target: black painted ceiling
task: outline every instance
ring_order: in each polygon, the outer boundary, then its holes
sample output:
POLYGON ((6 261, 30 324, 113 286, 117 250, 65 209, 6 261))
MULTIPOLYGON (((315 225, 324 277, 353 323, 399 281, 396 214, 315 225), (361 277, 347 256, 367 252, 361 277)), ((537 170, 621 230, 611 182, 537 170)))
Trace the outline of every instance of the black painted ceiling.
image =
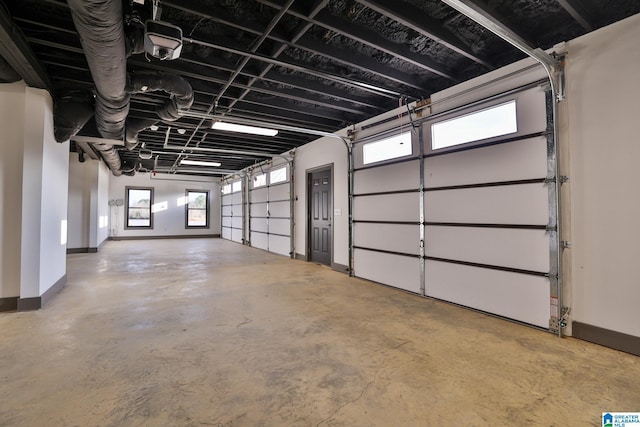
MULTIPOLYGON (((401 102, 427 98, 433 93, 524 57, 521 52, 438 0, 161 0, 161 19, 181 27, 185 38, 206 42, 208 46, 186 42, 180 59, 164 62, 141 54, 128 57, 128 70, 161 70, 179 74, 188 79, 195 91, 195 102, 190 111, 207 112, 215 106, 216 114, 284 124, 325 131, 335 131, 396 107, 401 102)), ((640 0, 473 0, 534 47, 547 48, 640 12, 640 0)), ((66 2, 58 0, 0 0, 0 5, 10 17, 11 32, 16 27, 49 77, 54 99, 70 89, 92 89, 92 79, 66 2)), ((182 118, 178 122, 162 124, 158 131, 144 130, 139 140, 158 157, 156 165, 161 170, 199 170, 196 166, 178 166, 179 158, 220 161, 222 170, 238 170, 268 157, 242 154, 228 155, 163 149, 168 126, 172 127, 169 137, 170 145, 255 151, 278 154, 317 138, 300 132, 281 131, 276 137, 255 137, 211 130, 195 118, 182 118), (179 128, 187 130, 182 136, 175 131, 179 128)), ((136 94, 132 100, 130 115, 143 118, 155 117, 154 108, 165 100, 166 93, 136 94)), ((137 148, 130 152, 121 147, 120 156, 129 164, 136 163, 146 169, 154 168, 154 160, 140 160, 137 148)), ((202 168, 201 173, 210 173, 212 168, 202 168)), ((130 0, 124 0, 125 9, 130 6, 130 0)))

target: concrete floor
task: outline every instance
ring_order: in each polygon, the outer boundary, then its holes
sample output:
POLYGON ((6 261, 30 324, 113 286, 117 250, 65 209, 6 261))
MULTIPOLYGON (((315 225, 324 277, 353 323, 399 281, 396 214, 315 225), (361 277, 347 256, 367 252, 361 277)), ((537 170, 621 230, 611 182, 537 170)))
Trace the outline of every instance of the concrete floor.
POLYGON ((0 314, 0 426, 483 426, 598 426, 602 411, 640 411, 640 358, 574 339, 561 339, 549 334, 439 302, 432 301, 347 276, 318 265, 291 260, 218 239, 183 240, 110 242, 97 254, 70 255, 68 262, 68 286, 45 308, 36 312, 0 314))

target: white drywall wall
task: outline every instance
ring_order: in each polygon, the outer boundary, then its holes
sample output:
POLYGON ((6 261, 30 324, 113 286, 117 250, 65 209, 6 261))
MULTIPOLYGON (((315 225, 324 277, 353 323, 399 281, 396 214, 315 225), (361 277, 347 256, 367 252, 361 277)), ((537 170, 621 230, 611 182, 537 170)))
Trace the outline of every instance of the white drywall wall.
POLYGON ((307 196, 306 173, 310 170, 333 164, 333 207, 334 211, 333 218, 333 262, 345 266, 349 265, 348 240, 348 160, 346 146, 340 139, 325 137, 305 145, 297 149, 295 157, 295 217, 295 253, 305 256, 307 251, 306 245, 307 237, 307 196))
POLYGON ((0 84, 0 141, 0 201, 2 205, 0 212, 0 298, 17 297, 20 293, 20 251, 21 241, 22 183, 22 163, 24 123, 25 84, 21 81, 11 84, 0 84))
POLYGON ((90 247, 90 222, 91 212, 90 205, 92 188, 93 184, 92 177, 92 169, 97 166, 98 161, 87 160, 83 163, 79 162, 77 153, 69 153, 69 182, 68 205, 68 237, 67 248, 86 248, 90 247))
POLYGON ((39 296, 45 292, 66 274, 67 223, 69 160, 69 142, 60 143, 56 142, 53 131, 53 104, 48 92, 36 89, 30 89, 41 105, 43 116, 42 153, 43 158, 41 175, 42 185, 40 220, 40 267, 39 296))
POLYGON ((117 208, 117 219, 115 214, 116 208, 112 208, 111 222, 112 237, 142 237, 165 236, 204 235, 220 234, 220 186, 217 178, 198 178, 174 176, 167 176, 159 173, 154 177, 149 173, 139 173, 132 177, 126 176, 115 177, 111 175, 109 181, 109 200, 120 199, 125 200, 125 187, 154 187, 154 203, 157 207, 155 210, 152 230, 142 229, 125 229, 125 205, 117 208), (185 229, 185 213, 184 198, 186 189, 193 190, 209 190, 210 201, 209 229, 185 229))
POLYGON ((109 198, 109 194, 110 172, 107 166, 103 162, 99 162, 97 170, 97 192, 95 200, 97 207, 97 214, 98 226, 96 232, 96 240, 93 242, 91 247, 99 248, 106 239, 107 241, 109 234, 109 226, 110 208, 108 204, 109 198))
POLYGON ((20 244, 14 249, 20 252, 20 298, 39 297, 66 274, 67 212, 68 176, 68 142, 61 144, 56 142, 53 133, 53 102, 47 91, 31 88, 24 88, 24 96, 22 151, 22 178, 18 182, 22 192, 21 202, 21 217, 19 223, 21 230, 20 244))
POLYGON ((79 162, 77 153, 69 153, 69 192, 68 215, 68 248, 85 249, 89 248, 93 249, 97 248, 108 238, 109 224, 109 208, 108 204, 109 198, 109 170, 103 162, 87 158, 84 163, 79 162))
POLYGON ((572 308, 573 320, 640 337, 640 270, 638 264, 640 233, 640 200, 638 188, 640 181, 640 141, 638 130, 640 90, 640 51, 637 44, 640 39, 640 14, 629 18, 569 42, 567 61, 567 96, 566 105, 570 154, 571 220, 570 235, 564 237, 572 241, 572 308))

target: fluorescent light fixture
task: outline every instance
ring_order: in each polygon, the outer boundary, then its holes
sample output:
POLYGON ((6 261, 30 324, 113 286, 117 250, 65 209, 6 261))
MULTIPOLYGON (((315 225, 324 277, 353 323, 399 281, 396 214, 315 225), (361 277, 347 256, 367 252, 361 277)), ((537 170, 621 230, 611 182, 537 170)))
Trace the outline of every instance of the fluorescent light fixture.
POLYGON ((151 125, 150 128, 150 130, 155 131, 157 131, 159 128, 159 126, 155 125, 151 125))
POLYGON ((180 129, 177 129, 177 131, 180 135, 184 135, 186 133, 186 129, 182 128, 178 128, 180 129))
POLYGON ((188 165, 203 166, 220 167, 222 163, 216 162, 200 161, 196 160, 192 160, 184 159, 185 160, 181 160, 180 164, 188 165))
POLYGON ((274 136, 278 134, 278 130, 251 126, 234 124, 225 122, 215 121, 212 126, 212 129, 219 130, 242 133, 267 136, 274 136))

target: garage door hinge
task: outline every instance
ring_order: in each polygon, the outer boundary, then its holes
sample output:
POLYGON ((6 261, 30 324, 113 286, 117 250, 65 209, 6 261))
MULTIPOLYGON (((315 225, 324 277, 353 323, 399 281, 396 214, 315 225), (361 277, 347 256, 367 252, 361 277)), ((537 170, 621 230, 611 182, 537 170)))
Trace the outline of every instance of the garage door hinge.
MULTIPOLYGON (((563 176, 559 176, 558 181, 560 184, 564 184, 570 182, 570 178, 567 176, 561 175, 563 176)), ((556 181, 556 177, 547 177, 544 182, 546 183, 544 184, 555 183, 556 181)))
POLYGON ((572 245, 570 241, 562 241, 561 244, 562 248, 565 249, 571 249, 571 245, 572 245))

